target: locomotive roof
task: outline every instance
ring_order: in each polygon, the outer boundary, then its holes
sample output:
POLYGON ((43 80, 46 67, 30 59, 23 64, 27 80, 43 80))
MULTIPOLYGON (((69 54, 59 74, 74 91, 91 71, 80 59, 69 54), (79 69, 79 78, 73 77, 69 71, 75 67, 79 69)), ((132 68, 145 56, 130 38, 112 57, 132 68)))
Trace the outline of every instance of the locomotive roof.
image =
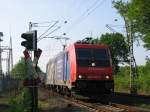
POLYGON ((108 45, 104 44, 83 44, 79 43, 76 43, 69 45, 70 48, 70 46, 74 46, 78 48, 78 47, 82 47, 85 48, 83 47, 92 48, 108 48, 108 45))

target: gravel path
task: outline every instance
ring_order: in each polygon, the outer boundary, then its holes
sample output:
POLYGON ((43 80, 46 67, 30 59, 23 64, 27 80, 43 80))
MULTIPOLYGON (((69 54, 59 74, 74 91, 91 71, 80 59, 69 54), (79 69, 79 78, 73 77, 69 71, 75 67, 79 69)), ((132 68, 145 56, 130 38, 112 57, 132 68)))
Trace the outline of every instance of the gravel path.
POLYGON ((39 91, 39 104, 40 112, 90 112, 88 111, 83 108, 78 107, 67 102, 62 98, 58 96, 51 94, 53 93, 48 94, 48 92, 40 90, 39 91))

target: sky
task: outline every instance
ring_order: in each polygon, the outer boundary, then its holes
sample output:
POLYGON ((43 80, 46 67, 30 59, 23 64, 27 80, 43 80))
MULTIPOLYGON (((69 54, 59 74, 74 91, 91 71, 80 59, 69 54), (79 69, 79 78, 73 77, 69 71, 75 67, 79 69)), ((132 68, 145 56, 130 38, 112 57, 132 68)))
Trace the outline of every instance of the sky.
MULTIPOLYGON (((1 42, 1 45, 5 46, 9 45, 9 38, 11 34, 13 45, 13 53, 14 63, 15 65, 22 56, 23 58, 23 53, 24 47, 21 46, 22 39, 21 36, 22 33, 29 31, 29 22, 38 23, 37 27, 32 27, 32 29, 38 31, 38 37, 45 31, 52 25, 57 21, 58 22, 47 34, 59 27, 61 28, 49 35, 49 37, 58 36, 63 36, 63 33, 66 33, 65 37, 69 38, 66 44, 70 44, 89 36, 96 37, 94 38, 100 37, 101 34, 105 34, 107 32, 113 32, 106 28, 106 24, 108 24, 116 31, 121 33, 125 33, 122 27, 112 27, 118 25, 123 27, 124 23, 122 19, 115 9, 113 8, 112 4, 112 0, 0 0, 1 4, 0 9, 0 32, 3 32, 4 36, 2 37, 4 42, 1 42), (117 21, 114 20, 117 19, 117 21), (67 21, 67 23, 64 22, 67 21)), ((64 41, 48 38, 44 38, 38 42, 38 48, 43 50, 42 54, 39 60, 39 65, 43 71, 45 71, 48 60, 62 50, 62 44, 64 41)), ((150 54, 142 48, 143 42, 138 48, 135 42, 134 51, 136 60, 138 65, 142 65, 145 64, 145 56, 150 54)), ((3 69, 5 66, 3 63, 3 69)))

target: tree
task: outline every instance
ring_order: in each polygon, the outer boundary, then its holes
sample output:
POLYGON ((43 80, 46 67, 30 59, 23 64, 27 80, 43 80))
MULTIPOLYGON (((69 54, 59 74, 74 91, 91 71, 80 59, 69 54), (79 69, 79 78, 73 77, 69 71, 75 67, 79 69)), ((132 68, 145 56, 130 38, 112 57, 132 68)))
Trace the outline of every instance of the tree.
POLYGON ((149 9, 150 5, 150 4, 149 0, 132 0, 129 2, 123 2, 123 0, 118 0, 117 2, 113 1, 113 4, 115 8, 116 8, 118 12, 123 18, 125 22, 125 24, 127 35, 127 40, 129 37, 128 32, 129 34, 130 30, 132 30, 131 32, 134 40, 139 38, 145 42, 144 47, 148 49, 149 51, 150 47, 150 7, 149 9))
POLYGON ((130 21, 134 21, 136 25, 136 32, 140 32, 142 35, 142 39, 145 43, 144 47, 147 47, 145 48, 150 49, 150 1, 148 0, 131 0, 129 9, 127 13, 127 15, 130 20, 130 21))
POLYGON ((122 34, 118 33, 108 33, 101 35, 101 36, 98 43, 102 44, 103 43, 108 45, 110 49, 112 58, 112 61, 115 68, 115 72, 118 72, 119 66, 118 64, 121 62, 126 62, 128 61, 128 57, 129 53, 128 46, 125 40, 125 38, 122 34))
POLYGON ((129 43, 129 37, 130 39, 129 35, 130 29, 128 28, 132 25, 129 24, 132 22, 130 22, 128 17, 127 14, 129 7, 129 3, 125 3, 121 1, 123 0, 118 0, 120 1, 115 1, 117 2, 113 1, 113 5, 117 10, 119 14, 120 14, 123 19, 125 24, 126 34, 128 45, 129 43))
POLYGON ((12 70, 11 73, 13 76, 18 77, 24 77, 26 74, 26 66, 24 58, 21 58, 12 70))
MULTIPOLYGON (((17 77, 25 78, 23 77, 27 76, 27 72, 26 74, 27 70, 26 72, 27 67, 25 61, 26 60, 22 57, 15 66, 12 70, 11 72, 12 76, 17 77)), ((41 67, 37 67, 37 72, 42 72, 40 68, 41 67)))
POLYGON ((123 0, 119 0, 117 1, 113 1, 113 5, 115 9, 116 8, 119 14, 120 14, 124 21, 126 33, 127 41, 129 45, 129 39, 132 38, 133 38, 133 42, 136 40, 140 39, 143 40, 143 36, 141 32, 138 30, 141 29, 140 24, 142 23, 132 18, 131 20, 130 13, 128 12, 133 12, 132 9, 133 9, 132 7, 132 3, 130 2, 123 2, 123 0))

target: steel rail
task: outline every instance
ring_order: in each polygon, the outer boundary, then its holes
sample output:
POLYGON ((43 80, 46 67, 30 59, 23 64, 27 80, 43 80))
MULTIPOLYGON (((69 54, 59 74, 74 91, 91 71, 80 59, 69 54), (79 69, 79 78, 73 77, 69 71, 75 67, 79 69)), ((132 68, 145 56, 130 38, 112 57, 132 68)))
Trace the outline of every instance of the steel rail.
POLYGON ((88 111, 93 112, 150 112, 150 110, 148 109, 146 109, 138 107, 125 105, 116 103, 111 103, 108 105, 101 103, 97 102, 99 103, 92 102, 92 103, 81 99, 77 99, 74 97, 69 97, 65 95, 62 95, 56 92, 50 90, 48 91, 50 95, 62 97, 60 98, 64 98, 61 100, 65 100, 64 101, 76 106, 87 109, 88 111))

